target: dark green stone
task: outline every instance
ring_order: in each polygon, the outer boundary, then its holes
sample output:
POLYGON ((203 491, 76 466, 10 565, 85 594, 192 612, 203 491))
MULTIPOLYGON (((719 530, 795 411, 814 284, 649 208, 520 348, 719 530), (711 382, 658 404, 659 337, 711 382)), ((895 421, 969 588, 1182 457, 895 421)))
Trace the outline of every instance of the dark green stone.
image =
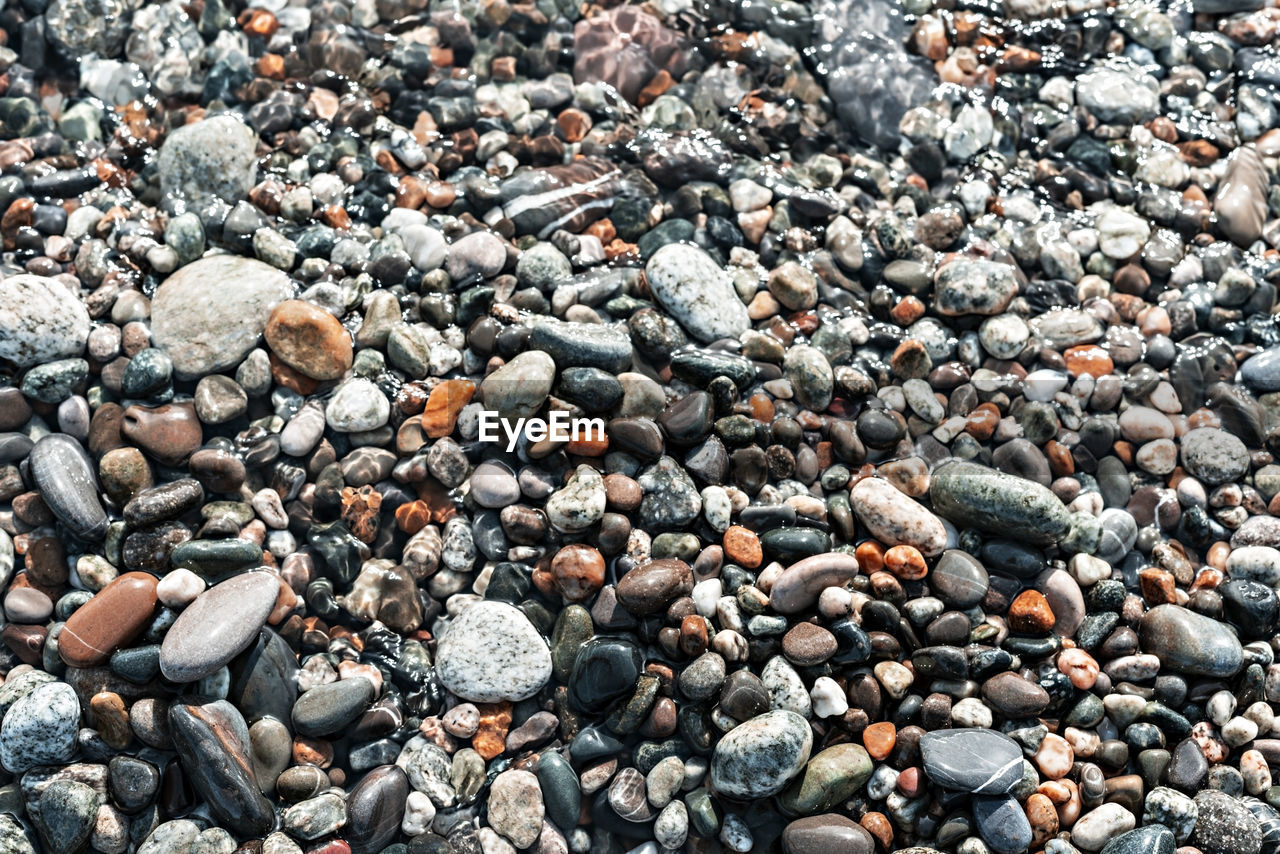
POLYGON ((570 704, 575 710, 587 714, 597 714, 605 711, 617 700, 631 692, 640 674, 644 657, 636 644, 617 638, 595 638, 582 645, 576 656, 569 681, 570 704))
POLYGON ((761 546, 767 559, 781 561, 784 565, 796 562, 806 557, 825 553, 831 550, 831 540, 829 535, 817 529, 800 527, 787 527, 765 531, 760 537, 761 546))

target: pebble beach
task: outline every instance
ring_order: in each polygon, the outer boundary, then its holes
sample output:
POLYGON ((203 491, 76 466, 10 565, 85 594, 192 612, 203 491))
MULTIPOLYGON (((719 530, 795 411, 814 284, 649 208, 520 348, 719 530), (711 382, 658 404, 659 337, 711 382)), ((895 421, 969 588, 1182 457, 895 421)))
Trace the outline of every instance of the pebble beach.
POLYGON ((1280 854, 1280 494, 1280 9, 1269 0, 613 0, 9 0, 0 19, 0 854, 1280 854))

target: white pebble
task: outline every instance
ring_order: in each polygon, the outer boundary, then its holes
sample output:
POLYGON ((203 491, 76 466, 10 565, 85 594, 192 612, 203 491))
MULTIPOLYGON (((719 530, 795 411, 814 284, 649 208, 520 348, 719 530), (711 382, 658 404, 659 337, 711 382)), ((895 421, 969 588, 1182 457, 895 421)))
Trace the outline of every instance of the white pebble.
POLYGON ((205 581, 193 572, 184 568, 178 568, 167 573, 158 583, 156 589, 157 597, 163 605, 173 608, 181 608, 193 601, 206 587, 205 581))
POLYGON ((416 836, 425 833, 430 827, 435 817, 436 809, 428 796, 422 792, 411 791, 406 800, 405 811, 401 826, 402 832, 408 836, 416 836))
POLYGON ((849 708, 844 692, 834 679, 826 676, 815 679, 813 687, 810 692, 810 698, 814 715, 820 718, 833 717, 843 715, 849 708))
POLYGON ((951 713, 951 720, 959 727, 971 727, 990 728, 993 724, 993 718, 992 711, 978 698, 971 697, 962 699, 953 706, 951 713))

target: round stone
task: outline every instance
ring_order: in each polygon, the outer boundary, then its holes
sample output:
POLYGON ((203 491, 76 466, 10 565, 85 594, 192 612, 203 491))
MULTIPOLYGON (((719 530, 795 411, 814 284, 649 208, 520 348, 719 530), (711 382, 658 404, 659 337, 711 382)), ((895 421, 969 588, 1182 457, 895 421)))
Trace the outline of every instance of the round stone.
POLYGON ((451 622, 440 640, 436 662, 437 672, 446 689, 464 700, 488 703, 523 700, 536 694, 551 678, 551 654, 545 640, 519 609, 499 601, 482 601, 471 605, 451 622))

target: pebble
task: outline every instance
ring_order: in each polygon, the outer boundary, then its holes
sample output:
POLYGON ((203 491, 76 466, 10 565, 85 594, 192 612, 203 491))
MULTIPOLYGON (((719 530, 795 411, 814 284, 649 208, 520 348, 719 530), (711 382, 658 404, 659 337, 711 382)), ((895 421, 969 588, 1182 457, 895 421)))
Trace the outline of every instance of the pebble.
POLYGON ((1228 677, 1237 673, 1243 665, 1243 653, 1239 640, 1221 623, 1174 604, 1163 604, 1151 609, 1143 616, 1140 631, 1143 648, 1160 659, 1162 667, 1184 673, 1207 676, 1228 677))
POLYGON ((705 343, 728 337, 735 338, 749 328, 750 324, 746 306, 739 299, 728 274, 701 248, 685 244, 669 244, 656 251, 645 266, 645 273, 655 300, 696 339, 705 343))
POLYGON ((486 601, 473 604, 452 621, 440 642, 436 658, 437 672, 445 688, 466 701, 487 703, 523 700, 537 693, 551 677, 551 656, 545 640, 518 609, 501 602, 486 601))
POLYGON ((257 345, 274 307, 293 296, 293 286, 286 274, 259 261, 228 255, 213 255, 181 267, 160 284, 151 303, 152 342, 172 359, 175 376, 185 381, 238 367, 257 345), (210 282, 218 282, 216 293, 211 290, 210 282))
POLYGON ((912 545, 927 557, 938 556, 947 544, 947 532, 941 520, 886 481, 876 478, 866 478, 858 482, 850 492, 850 505, 857 517, 877 539, 888 546, 901 545, 912 545))
POLYGON ((60 359, 79 356, 84 349, 90 333, 90 317, 78 295, 63 280, 28 274, 5 276, 0 290, 0 357, 14 363, 20 368, 28 368, 60 359))
POLYGON ((66 683, 53 681, 33 687, 6 710, 0 725, 0 765, 12 773, 20 774, 35 766, 68 763, 76 751, 76 737, 80 722, 80 705, 73 688, 66 683))
POLYGON ((176 682, 196 682, 212 674, 249 646, 265 623, 279 595, 279 581, 270 573, 248 573, 217 584, 200 594, 177 618, 170 627, 160 648, 160 668, 166 678, 176 682))
POLYGON ((28 462, 32 480, 45 496, 45 504, 75 537, 88 541, 100 541, 106 534, 110 521, 98 496, 98 482, 92 463, 82 447, 73 439, 65 435, 51 434, 40 439, 31 449, 28 462))
POLYGON ((809 759, 814 737, 806 719, 792 711, 774 710, 760 715, 733 728, 716 745, 711 764, 709 782, 716 791, 727 797, 741 800, 771 796, 778 793, 804 766, 809 759))
POLYGON ((195 205, 213 198, 233 203, 246 197, 255 179, 257 171, 255 135, 250 127, 233 114, 224 114, 183 126, 169 133, 160 149, 157 165, 162 193, 178 202, 195 205))
POLYGON ((981 795, 1003 795, 1012 790, 1022 779, 1022 751, 1014 741, 1001 733, 989 729, 964 728, 927 732, 920 740, 920 749, 925 771, 931 779, 945 788, 981 795))

